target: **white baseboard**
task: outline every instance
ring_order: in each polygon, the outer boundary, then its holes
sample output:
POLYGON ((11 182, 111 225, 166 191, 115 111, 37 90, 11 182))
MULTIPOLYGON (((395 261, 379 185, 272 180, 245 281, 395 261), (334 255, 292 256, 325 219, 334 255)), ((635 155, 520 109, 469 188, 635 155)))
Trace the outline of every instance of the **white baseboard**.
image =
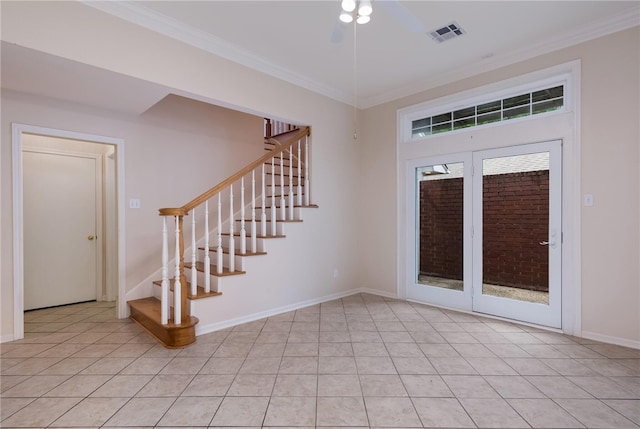
POLYGON ((0 343, 2 343, 14 341, 14 335, 12 334, 8 334, 0 336, 0 343))
POLYGON ((582 330, 582 337, 588 339, 610 344, 622 346, 636 349, 640 349, 640 341, 633 340, 596 333, 582 330))
POLYGON ((200 335, 243 324, 288 312, 319 304, 353 295, 361 292, 361 290, 351 290, 303 301, 285 306, 272 309, 256 313, 203 326, 196 325, 196 335, 200 335))
POLYGON ((353 294, 358 293, 365 293, 384 297, 394 299, 398 299, 397 294, 390 292, 379 291, 379 290, 367 288, 360 288, 353 294))

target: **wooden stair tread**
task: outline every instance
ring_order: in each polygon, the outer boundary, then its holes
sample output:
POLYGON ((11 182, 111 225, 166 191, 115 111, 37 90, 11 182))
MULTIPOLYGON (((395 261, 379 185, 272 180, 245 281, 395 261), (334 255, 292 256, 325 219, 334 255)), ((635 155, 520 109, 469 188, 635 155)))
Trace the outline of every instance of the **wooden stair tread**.
MULTIPOLYGON (((263 235, 259 234, 255 236, 257 237, 256 238, 264 239, 277 238, 284 238, 287 236, 285 235, 263 235)), ((234 232, 234 237, 240 237, 240 235, 238 232, 234 232)), ((225 236, 229 236, 229 233, 222 233, 221 235, 225 236)), ((250 233, 246 235, 247 238, 251 238, 250 233)))
MULTIPOLYGON (((223 270, 222 273, 217 273, 217 266, 213 264, 210 264, 210 275, 218 277, 224 277, 229 276, 246 274, 246 272, 238 270, 231 272, 228 268, 223 266, 223 270)), ((204 273, 204 263, 200 261, 196 261, 196 270, 204 273)), ((185 262, 184 265, 185 269, 191 269, 191 262, 185 262)))
POLYGON ((266 177, 267 176, 273 176, 271 175, 280 176, 288 177, 299 178, 304 178, 304 175, 298 176, 296 173, 295 175, 297 167, 294 166, 293 171, 294 175, 293 173, 290 177, 287 170, 289 170, 288 165, 283 175, 282 173, 281 175, 280 171, 274 172, 265 172, 266 177))
MULTIPOLYGON (((238 248, 237 250, 236 248, 235 255, 236 256, 260 256, 265 255, 268 253, 262 251, 254 252, 248 251, 244 253, 240 253, 238 248)), ((228 254, 229 252, 229 248, 227 247, 222 247, 223 252, 224 254, 228 254)), ((215 247, 210 247, 209 250, 211 252, 216 252, 217 250, 217 246, 215 247)), ((199 250, 203 250, 204 252, 204 247, 200 247, 199 250)), ((232 274, 234 273, 229 273, 232 274)))
MULTIPOLYGON (((289 194, 287 192, 284 196, 280 194, 272 195, 267 196, 267 198, 271 198, 274 197, 278 199, 279 200, 282 198, 288 199, 289 198, 289 194)), ((297 196, 297 192, 294 191, 294 196, 297 196)), ((301 195, 305 195, 303 191, 301 195)), ((286 207, 288 208, 288 205, 285 206, 286 207)), ((279 206, 276 207, 280 208, 279 206)), ((288 200, 287 203, 288 204, 288 200)))
MULTIPOLYGON (((294 204, 294 208, 319 208, 319 206, 315 204, 306 205, 302 205, 294 204)), ((265 205, 265 208, 271 209, 272 206, 270 205, 265 205)), ((278 206, 276 206, 277 209, 282 209, 278 206)), ((287 206, 286 206, 287 208, 289 207, 287 206)), ((260 207, 256 208, 259 209, 259 208, 260 207)))
MULTIPOLYGON (((170 322, 165 325, 161 324, 161 304, 159 300, 154 297, 150 297, 128 301, 131 311, 130 318, 133 320, 155 338, 164 346, 168 348, 182 348, 196 341, 195 326, 199 321, 197 317, 191 316, 184 316, 180 325, 170 322)), ((171 307, 169 320, 173 319, 173 309, 171 307)))
MULTIPOLYGON (((304 221, 301 219, 286 219, 282 220, 277 218, 276 222, 279 223, 299 223, 304 221)), ((259 223, 263 221, 260 219, 256 219, 254 222, 259 223)), ((251 220, 245 220, 245 224, 251 222, 251 220)), ((235 220, 235 222, 241 222, 241 220, 235 220)), ((267 219, 266 222, 271 222, 271 220, 267 219)), ((277 208, 281 210, 281 207, 277 207, 277 208)))
MULTIPOLYGON (((192 300, 205 298, 209 297, 222 295, 222 292, 210 291, 209 293, 205 292, 204 287, 197 286, 197 291, 196 295, 191 295, 191 284, 187 281, 187 298, 192 300)), ((163 281, 158 280, 153 281, 153 285, 161 287, 163 281)), ((174 279, 170 279, 170 291, 174 291, 174 279)), ((185 268, 187 268, 187 264, 185 262, 185 268)))

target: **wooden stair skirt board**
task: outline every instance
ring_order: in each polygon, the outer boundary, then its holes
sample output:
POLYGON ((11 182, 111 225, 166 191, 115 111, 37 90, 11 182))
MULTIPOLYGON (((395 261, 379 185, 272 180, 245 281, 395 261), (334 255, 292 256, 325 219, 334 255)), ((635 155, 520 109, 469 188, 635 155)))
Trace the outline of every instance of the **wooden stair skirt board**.
MULTIPOLYGON (((161 314, 161 310, 160 301, 154 297, 150 297, 128 301, 131 311, 130 318, 133 320, 155 338, 164 346, 168 348, 181 348, 196 342, 196 336, 195 327, 199 320, 195 316, 190 316, 179 325, 172 323, 165 325, 160 324, 161 314)), ((173 314, 173 309, 171 309, 171 317, 173 314)))

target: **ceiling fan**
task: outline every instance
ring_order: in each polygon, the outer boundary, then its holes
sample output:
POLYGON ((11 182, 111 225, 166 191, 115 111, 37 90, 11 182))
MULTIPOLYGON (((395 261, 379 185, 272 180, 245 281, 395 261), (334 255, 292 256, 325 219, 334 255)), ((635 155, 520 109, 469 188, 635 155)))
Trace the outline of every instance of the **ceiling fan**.
POLYGON ((338 43, 342 42, 346 30, 349 24, 353 22, 355 17, 355 23, 362 24, 369 22, 369 18, 373 10, 373 6, 378 6, 388 15, 397 21, 412 33, 425 33, 425 26, 416 16, 397 0, 342 0, 341 5, 342 9, 339 20, 334 27, 330 39, 332 43, 338 43))

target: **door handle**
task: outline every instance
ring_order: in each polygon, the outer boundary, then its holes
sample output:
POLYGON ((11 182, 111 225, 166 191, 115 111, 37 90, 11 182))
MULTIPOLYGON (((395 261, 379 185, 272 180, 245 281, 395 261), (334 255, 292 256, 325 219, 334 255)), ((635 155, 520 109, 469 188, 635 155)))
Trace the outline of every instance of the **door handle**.
POLYGON ((539 245, 545 246, 549 246, 553 248, 556 248, 557 240, 557 234, 555 230, 551 230, 550 237, 549 241, 543 241, 539 242, 539 245))
POLYGON ((94 240, 95 236, 94 238, 94 235, 89 235, 87 238, 89 241, 94 240))

